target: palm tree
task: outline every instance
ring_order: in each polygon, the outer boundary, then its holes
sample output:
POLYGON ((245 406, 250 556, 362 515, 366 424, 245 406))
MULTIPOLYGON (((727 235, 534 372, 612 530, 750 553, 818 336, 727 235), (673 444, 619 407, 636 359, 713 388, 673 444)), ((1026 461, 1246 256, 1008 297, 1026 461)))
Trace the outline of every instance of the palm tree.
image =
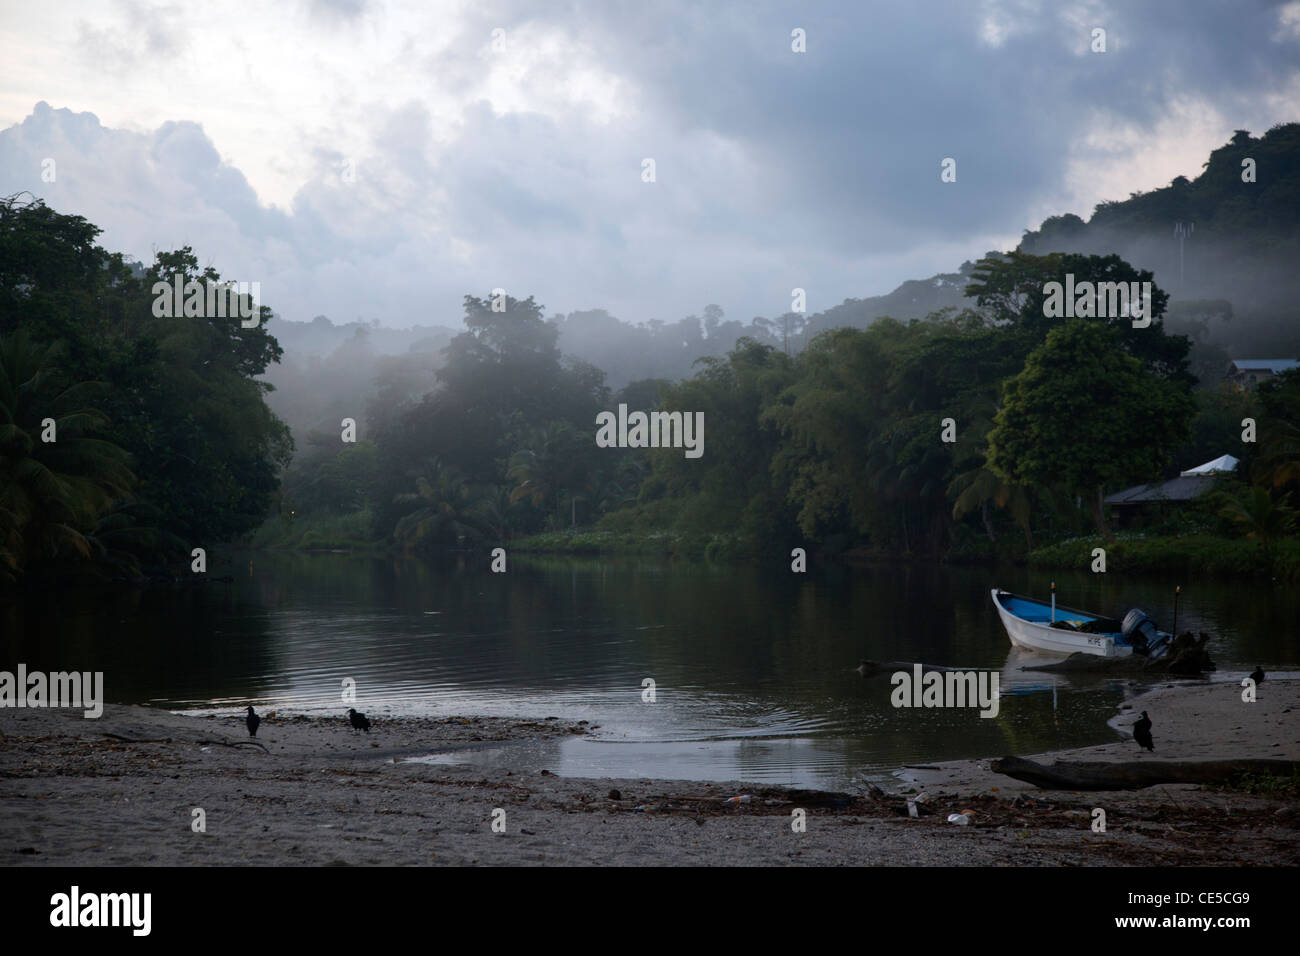
POLYGON ((433 478, 420 475, 415 478, 416 491, 397 495, 394 501, 399 504, 417 504, 416 508, 397 521, 394 530, 394 539, 407 548, 451 547, 458 544, 478 530, 472 510, 472 495, 464 480, 451 469, 445 468, 433 458, 424 471, 433 478))
POLYGON ((987 534, 991 542, 996 541, 989 510, 990 504, 999 509, 1006 509, 1020 528, 1024 531, 1028 550, 1033 549, 1030 525, 1031 503, 1028 490, 1025 486, 1012 483, 1001 478, 984 465, 959 474, 948 486, 948 493, 955 496, 952 515, 954 520, 959 520, 978 507, 987 534))
POLYGON ((536 507, 548 506, 553 517, 559 517, 562 492, 590 491, 592 478, 579 449, 586 450, 587 443, 581 440, 570 424, 552 421, 531 433, 527 446, 511 455, 507 478, 516 483, 510 494, 511 503, 526 499, 536 507))
POLYGON ((112 571, 127 578, 137 578, 141 576, 140 555, 156 556, 164 552, 184 552, 187 546, 181 539, 160 527, 161 513, 158 508, 146 502, 130 502, 120 501, 98 521, 95 528, 84 536, 92 548, 98 565, 105 571, 112 571))
POLYGON ((1296 515, 1289 506, 1289 495, 1283 495, 1275 502, 1266 488, 1250 487, 1243 498, 1230 498, 1220 512, 1222 516, 1230 519, 1246 531, 1246 536, 1257 539, 1266 551, 1271 551, 1275 539, 1288 533, 1295 525, 1296 515))
POLYGON ((1294 423, 1286 421, 1275 421, 1268 424, 1262 436, 1263 441, 1257 466, 1263 479, 1269 481, 1274 488, 1281 488, 1292 482, 1300 481, 1300 428, 1294 423))
POLYGON ((509 490, 504 487, 494 485, 483 488, 472 510, 475 516, 485 532, 498 541, 507 541, 510 536, 512 502, 509 490))
POLYGON ((636 502, 639 490, 650 470, 649 461, 645 458, 633 455, 627 455, 617 465, 613 474, 600 483, 594 495, 597 514, 606 514, 636 502))
POLYGON ((129 468, 129 454, 114 443, 91 435, 108 424, 104 414, 84 404, 103 386, 88 381, 65 387, 60 381, 55 362, 61 351, 59 344, 37 345, 22 329, 0 339, 0 560, 13 576, 31 562, 53 560, 72 555, 89 558, 94 549, 87 536, 118 499, 126 498, 135 479, 129 468))
POLYGON ((23 551, 21 535, 16 514, 0 502, 0 584, 13 584, 21 571, 20 556, 23 551))

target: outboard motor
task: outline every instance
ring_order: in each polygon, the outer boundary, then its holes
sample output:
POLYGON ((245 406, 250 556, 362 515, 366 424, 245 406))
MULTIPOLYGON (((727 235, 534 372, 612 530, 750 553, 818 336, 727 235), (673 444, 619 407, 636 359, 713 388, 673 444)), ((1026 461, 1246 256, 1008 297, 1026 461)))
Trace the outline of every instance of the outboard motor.
POLYGON ((1122 625, 1122 633, 1137 653, 1147 653, 1148 648, 1157 642, 1158 636, 1156 625, 1142 610, 1134 608, 1125 615, 1122 625))

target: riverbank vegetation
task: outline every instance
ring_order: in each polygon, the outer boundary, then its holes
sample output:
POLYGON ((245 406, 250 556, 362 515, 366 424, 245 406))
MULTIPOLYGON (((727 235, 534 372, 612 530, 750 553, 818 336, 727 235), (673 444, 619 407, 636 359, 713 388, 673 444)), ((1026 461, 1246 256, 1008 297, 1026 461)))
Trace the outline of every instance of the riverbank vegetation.
MULTIPOLYGON (((219 279, 188 247, 133 264, 95 245, 95 225, 13 197, 0 204, 0 574, 10 585, 65 575, 137 579, 153 568, 187 571, 192 549, 234 540, 265 548, 376 549, 427 555, 451 551, 614 551, 789 562, 794 547, 816 554, 1084 567, 1105 547, 1110 570, 1166 569, 1287 576, 1298 573, 1295 496, 1300 489, 1300 372, 1283 373, 1251 389, 1222 382, 1229 353, 1207 333, 1232 319, 1231 302, 1171 300, 1149 272, 1106 250, 1050 251, 1050 237, 1083 244, 1091 225, 1050 219, 1018 249, 963 265, 961 302, 914 318, 874 317, 861 327, 833 323, 850 303, 811 317, 738 325, 710 306, 679 346, 700 353, 684 377, 637 378, 636 348, 621 353, 616 390, 601 367, 559 348, 573 321, 549 319, 534 298, 464 296, 463 330, 441 339, 420 333, 404 356, 375 359, 358 325, 335 362, 297 361, 278 394, 264 378, 282 355, 268 306, 253 329, 234 318, 155 317, 151 289, 158 279, 219 279), (596 414, 618 408, 704 415, 703 455, 689 458, 682 447, 598 447, 596 414), (1238 470, 1195 501, 1169 503, 1115 526, 1103 497, 1124 487, 1168 478, 1226 453, 1240 459, 1238 470), (1045 285, 1068 277, 1075 283, 1151 283, 1150 323, 1134 327, 1131 314, 1046 318, 1045 285)), ((1258 251, 1294 242, 1295 190, 1287 218, 1216 181, 1243 150, 1273 149, 1284 180, 1300 183, 1300 125, 1233 142, 1215 153, 1203 177, 1097 209, 1109 232, 1145 229, 1180 202, 1224 240, 1246 229, 1258 251)), ((1272 347, 1295 352, 1295 335, 1279 331, 1272 347)))
POLYGON ((188 571, 189 553, 250 532, 260 526, 276 499, 280 472, 292 455, 292 436, 265 404, 266 386, 256 379, 282 352, 267 330, 271 310, 262 306, 258 327, 242 328, 240 318, 171 318, 154 316, 153 283, 170 278, 221 280, 215 269, 201 269, 191 248, 158 253, 152 265, 132 264, 94 244, 100 229, 79 216, 64 215, 24 196, 0 201, 0 582, 34 584, 56 580, 138 580, 151 568, 188 571))

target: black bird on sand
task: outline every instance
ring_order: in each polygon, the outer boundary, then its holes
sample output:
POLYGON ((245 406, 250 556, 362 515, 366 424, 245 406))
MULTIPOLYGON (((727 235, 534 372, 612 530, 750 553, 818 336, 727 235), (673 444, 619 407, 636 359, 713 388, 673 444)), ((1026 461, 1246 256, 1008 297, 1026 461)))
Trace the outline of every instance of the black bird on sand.
POLYGON ((364 730, 367 734, 370 729, 370 723, 364 714, 359 712, 354 709, 349 709, 348 714, 351 725, 354 730, 364 730))
POLYGON ((246 725, 249 731, 250 737, 255 737, 259 725, 262 719, 255 713, 253 706, 249 705, 247 709, 246 725))
POLYGON ((1263 682, 1265 678, 1265 673, 1261 667, 1258 664, 1255 670, 1250 676, 1255 683, 1257 685, 1263 682))
POLYGON ((1142 747, 1150 751, 1154 752, 1153 740, 1151 734, 1152 721, 1148 717, 1147 712, 1143 711, 1140 718, 1133 726, 1133 736, 1136 742, 1142 747))

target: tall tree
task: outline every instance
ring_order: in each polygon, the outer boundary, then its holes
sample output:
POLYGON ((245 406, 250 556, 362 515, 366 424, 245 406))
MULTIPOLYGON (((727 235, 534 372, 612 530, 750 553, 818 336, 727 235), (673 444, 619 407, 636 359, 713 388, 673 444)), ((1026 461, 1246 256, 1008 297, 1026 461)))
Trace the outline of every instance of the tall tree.
POLYGON ((1107 316, 1090 319, 1113 329, 1122 348, 1155 374, 1192 382, 1187 363, 1191 342, 1186 336, 1165 334, 1161 318, 1168 305, 1169 295, 1154 284, 1151 271, 1138 270, 1116 255, 1097 256, 1055 252, 1042 256, 1016 251, 1002 255, 990 255, 977 263, 966 291, 994 321, 1008 327, 1014 336, 1004 339, 1003 346, 1018 350, 1021 359, 1064 319, 1045 315, 1048 282, 1065 284, 1067 276, 1073 276, 1074 284, 1110 282, 1121 283, 1152 283, 1151 325, 1134 328, 1132 316, 1107 316))
POLYGON ((90 557, 93 549, 88 536, 119 499, 127 497, 136 479, 129 469, 129 454, 102 436, 108 423, 104 415, 88 403, 103 389, 98 383, 67 383, 58 368, 59 345, 35 345, 24 330, 0 336, 0 565, 14 578, 27 566, 73 556, 90 557))
POLYGON ((1187 383, 1159 377, 1143 369, 1141 363, 1122 349, 1118 332, 1094 321, 1072 320, 1050 332, 1045 343, 1030 354, 1023 371, 1006 385, 1003 404, 989 434, 989 467, 1002 478, 1015 483, 1045 486, 1060 484, 1091 501, 1096 529, 1108 539, 1113 538, 1105 519, 1102 501, 1105 486, 1123 480, 1149 480, 1157 478, 1175 450, 1186 439, 1195 406, 1187 383))

